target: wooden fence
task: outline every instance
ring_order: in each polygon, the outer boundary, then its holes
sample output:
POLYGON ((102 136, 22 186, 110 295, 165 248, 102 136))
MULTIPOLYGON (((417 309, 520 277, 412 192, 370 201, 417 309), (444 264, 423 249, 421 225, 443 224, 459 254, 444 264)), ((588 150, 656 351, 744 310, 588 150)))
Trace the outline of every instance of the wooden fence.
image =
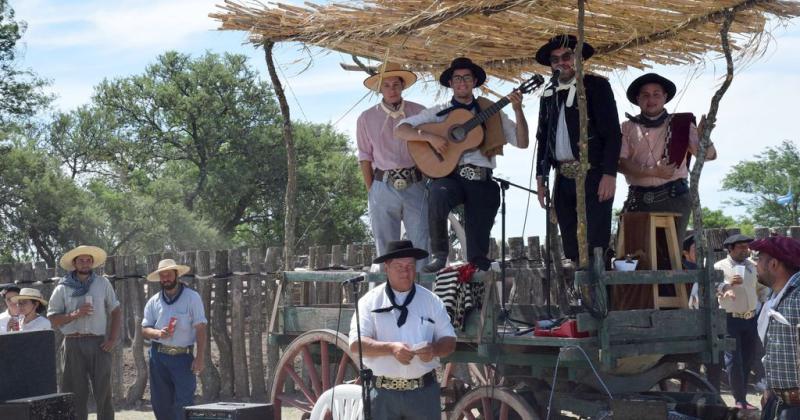
MULTIPOLYGON (((148 384, 146 349, 150 344, 142 338, 140 326, 146 301, 161 290, 159 283, 145 281, 144 276, 156 269, 159 259, 170 258, 191 266, 193 275, 181 279, 201 294, 209 324, 205 370, 200 376, 199 402, 226 400, 266 401, 280 350, 266 342, 267 325, 275 297, 280 269, 283 265, 280 247, 271 247, 267 249, 242 249, 155 254, 144 256, 110 256, 102 269, 113 284, 123 311, 121 343, 113 352, 112 391, 117 407, 137 407, 142 404, 148 384)), ((506 282, 509 303, 543 306, 543 247, 538 237, 508 239, 507 257, 510 261, 506 282)), ((373 244, 351 244, 328 247, 311 247, 307 255, 299 256, 296 265, 305 269, 364 269, 374 257, 373 244)), ((63 272, 60 268, 48 268, 43 262, 0 265, 0 283, 15 282, 21 287, 36 287, 48 298, 63 272)), ((283 304, 301 305, 336 304, 342 300, 341 289, 326 283, 289 286, 282 298, 283 304)), ((562 258, 553 258, 551 300, 554 306, 564 312, 574 303, 570 297, 572 267, 562 265, 562 258)), ((707 231, 711 249, 720 249, 723 239, 739 229, 714 229, 707 231)), ((780 233, 800 239, 800 227, 777 229, 780 233)), ((771 230, 758 227, 756 237, 767 237, 771 230)), ((493 240, 492 256, 498 259, 499 249, 493 240)), ((717 257, 724 258, 724 252, 718 252, 717 257)), ((56 332, 58 342, 64 339, 56 332)))

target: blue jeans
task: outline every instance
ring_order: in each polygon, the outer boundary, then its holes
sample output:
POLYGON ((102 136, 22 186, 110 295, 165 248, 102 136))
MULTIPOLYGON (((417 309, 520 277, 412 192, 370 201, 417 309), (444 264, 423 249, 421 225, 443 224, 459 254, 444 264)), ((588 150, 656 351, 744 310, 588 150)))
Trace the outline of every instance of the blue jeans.
POLYGON ((728 314, 727 317, 727 330, 728 336, 735 338, 736 343, 736 347, 734 351, 725 353, 725 365, 729 378, 729 383, 733 397, 737 403, 742 403, 746 402, 747 389, 747 382, 754 360, 757 349, 757 343, 759 339, 757 331, 757 322, 756 318, 747 319, 735 318, 728 314))
POLYGON ((371 400, 371 413, 373 419, 388 420, 439 420, 441 416, 440 385, 435 382, 425 387, 409 391, 390 390, 373 387, 370 392, 371 400))
POLYGON ((157 343, 153 343, 150 352, 149 366, 151 402, 155 416, 159 420, 184 420, 184 407, 192 405, 196 388, 196 378, 190 367, 194 359, 193 354, 171 355, 156 352, 157 343))

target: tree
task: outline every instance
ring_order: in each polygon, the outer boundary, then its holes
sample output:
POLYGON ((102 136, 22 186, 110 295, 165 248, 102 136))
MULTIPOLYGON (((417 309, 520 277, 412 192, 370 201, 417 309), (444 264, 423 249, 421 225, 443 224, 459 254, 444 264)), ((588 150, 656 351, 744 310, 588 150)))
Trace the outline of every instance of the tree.
POLYGON ((779 146, 769 147, 762 153, 755 156, 755 161, 743 161, 733 166, 722 182, 723 189, 749 194, 749 197, 742 199, 734 198, 728 201, 733 205, 747 207, 751 221, 757 225, 766 226, 790 226, 798 224, 798 206, 797 195, 800 191, 800 152, 794 142, 785 139, 779 146), (777 202, 778 197, 786 195, 790 191, 795 195, 795 199, 788 205, 784 206, 777 202))
POLYGON ((14 11, 9 5, 7 0, 0 0, 0 124, 4 125, 17 118, 31 116, 40 108, 48 104, 51 98, 43 93, 42 88, 47 84, 28 69, 19 69, 16 59, 18 52, 16 45, 26 28, 24 22, 19 22, 14 19, 14 11))
POLYGON ((714 210, 704 207, 702 209, 703 229, 724 228, 730 228, 738 225, 737 221, 733 218, 724 214, 723 210, 714 210))

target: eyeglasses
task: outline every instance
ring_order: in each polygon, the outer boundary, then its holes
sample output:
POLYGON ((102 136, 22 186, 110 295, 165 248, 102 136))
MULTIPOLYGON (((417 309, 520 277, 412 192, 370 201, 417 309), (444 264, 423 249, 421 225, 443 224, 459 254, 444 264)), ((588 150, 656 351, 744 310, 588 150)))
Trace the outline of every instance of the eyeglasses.
POLYGON ((463 76, 459 75, 456 75, 452 76, 451 81, 454 83, 458 83, 462 82, 467 84, 473 82, 474 78, 473 76, 469 75, 465 75, 463 76))
POLYGON ((559 55, 551 55, 550 58, 550 63, 553 64, 557 64, 562 61, 566 61, 567 62, 571 61, 574 57, 574 52, 570 51, 569 51, 559 55))

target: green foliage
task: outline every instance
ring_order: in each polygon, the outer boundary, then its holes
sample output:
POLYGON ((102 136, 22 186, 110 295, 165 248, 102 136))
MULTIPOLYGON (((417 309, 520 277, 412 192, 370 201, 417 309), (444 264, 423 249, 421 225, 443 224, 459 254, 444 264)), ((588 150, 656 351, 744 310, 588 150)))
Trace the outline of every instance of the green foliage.
POLYGON ((16 45, 26 28, 24 22, 19 22, 14 19, 14 11, 9 5, 7 0, 0 0, 0 124, 6 124, 19 118, 33 115, 36 111, 50 102, 51 98, 43 93, 41 89, 47 83, 38 78, 29 70, 18 68, 16 61, 17 53, 16 45))
POLYGON ((748 208, 749 217, 755 225, 766 226, 790 226, 798 224, 798 213, 797 198, 800 191, 800 152, 794 142, 786 140, 776 147, 768 147, 763 153, 756 155, 754 161, 743 161, 733 166, 723 180, 722 188, 747 194, 748 198, 740 199, 731 199, 730 204, 748 208), (781 205, 776 202, 777 198, 786 194, 790 188, 795 195, 794 203, 787 206, 781 205))
MULTIPOLYGON (((712 210, 703 206, 702 211, 702 220, 703 228, 707 229, 720 228, 729 228, 738 226, 737 221, 732 217, 725 215, 722 210, 712 210)), ((690 225, 693 223, 690 219, 690 225)))

